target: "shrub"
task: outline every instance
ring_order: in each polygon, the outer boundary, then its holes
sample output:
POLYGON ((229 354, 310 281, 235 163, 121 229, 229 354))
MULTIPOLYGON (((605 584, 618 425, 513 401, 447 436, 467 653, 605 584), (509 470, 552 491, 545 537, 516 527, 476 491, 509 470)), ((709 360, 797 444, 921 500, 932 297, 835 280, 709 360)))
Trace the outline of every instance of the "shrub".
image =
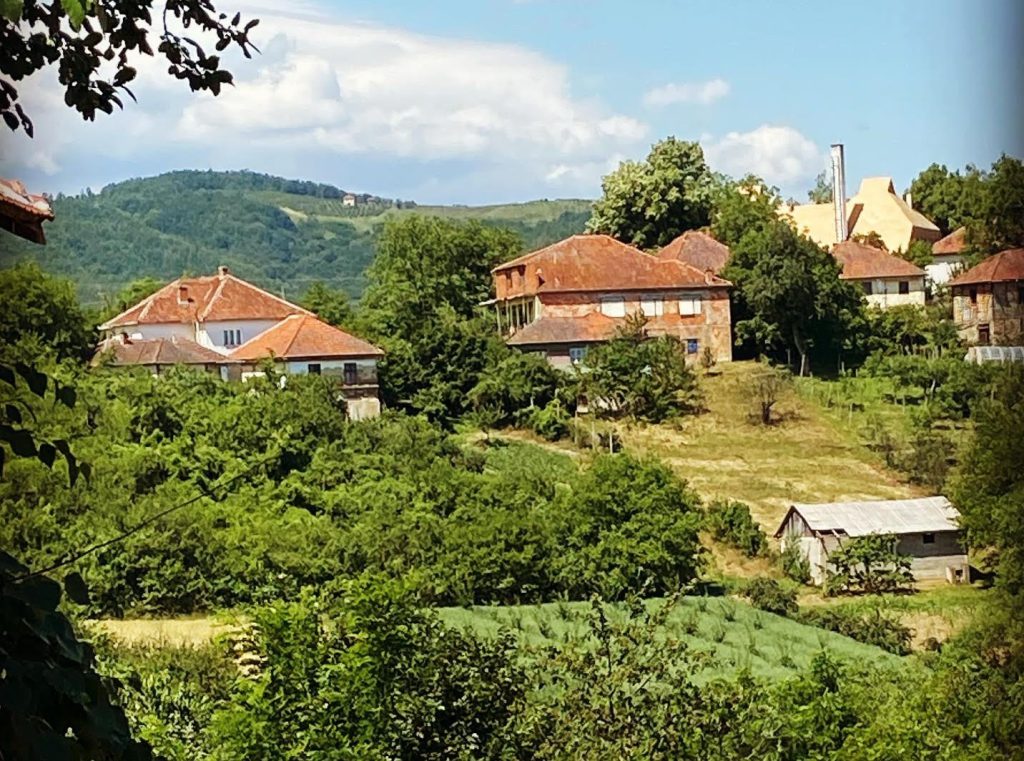
POLYGON ((530 429, 540 436, 549 441, 554 441, 565 438, 568 434, 571 417, 566 409, 558 399, 554 399, 543 407, 535 407, 531 409, 527 418, 527 424, 530 429))
POLYGON ((753 579, 746 586, 744 593, 755 608, 779 615, 785 616, 798 612, 795 590, 784 588, 777 580, 767 577, 761 576, 753 579))
POLYGON ((796 620, 841 634, 863 643, 876 646, 894 654, 905 655, 911 652, 912 631, 895 618, 885 615, 878 608, 868 615, 861 615, 838 608, 807 608, 799 612, 796 620))
POLYGON ((748 391, 755 408, 755 418, 763 425, 770 425, 772 421, 772 413, 782 394, 791 381, 791 375, 788 370, 769 366, 752 377, 748 391))
POLYGON ((811 580, 811 571, 809 562, 800 551, 799 545, 795 542, 788 542, 779 557, 780 568, 787 577, 801 584, 808 584, 811 580))
POLYGON ((749 557, 755 557, 766 553, 768 549, 767 536, 751 516, 749 506, 742 502, 717 500, 709 505, 706 515, 707 527, 714 538, 740 550, 749 557))
POLYGON ((910 558, 898 553, 896 549, 897 538, 890 534, 873 534, 849 539, 830 553, 824 590, 827 595, 850 593, 880 594, 907 591, 914 580, 910 572, 910 558))

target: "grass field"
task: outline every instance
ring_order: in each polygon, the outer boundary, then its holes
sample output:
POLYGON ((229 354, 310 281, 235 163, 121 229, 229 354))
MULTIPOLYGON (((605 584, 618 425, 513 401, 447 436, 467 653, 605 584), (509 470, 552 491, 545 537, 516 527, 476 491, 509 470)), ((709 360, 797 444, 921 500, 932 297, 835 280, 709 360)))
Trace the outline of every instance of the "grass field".
MULTIPOLYGON (((710 659, 702 674, 703 678, 727 675, 747 668, 756 675, 774 679, 783 678, 807 666, 813 657, 823 649, 842 660, 898 667, 905 661, 876 647, 862 644, 843 636, 758 610, 734 599, 690 596, 683 598, 667 619, 666 633, 681 638, 695 651, 706 653, 710 659)), ((580 637, 588 632, 586 616, 591 604, 584 602, 500 607, 483 606, 438 609, 442 620, 453 627, 470 629, 479 635, 496 636, 504 629, 513 632, 524 645, 537 647, 560 644, 570 637, 580 637)), ((648 605, 658 605, 659 601, 651 600, 648 605)))
POLYGON ((679 475, 707 499, 723 498, 739 500, 749 504, 753 515, 769 534, 774 531, 792 502, 823 502, 860 499, 891 499, 915 496, 921 492, 905 483, 843 426, 842 422, 813 401, 790 390, 783 395, 776 409, 781 421, 767 428, 750 420, 754 407, 748 392, 749 379, 760 367, 754 362, 735 362, 718 366, 717 372, 702 379, 708 412, 682 420, 678 425, 622 427, 622 439, 632 451, 654 455, 671 464, 679 475))

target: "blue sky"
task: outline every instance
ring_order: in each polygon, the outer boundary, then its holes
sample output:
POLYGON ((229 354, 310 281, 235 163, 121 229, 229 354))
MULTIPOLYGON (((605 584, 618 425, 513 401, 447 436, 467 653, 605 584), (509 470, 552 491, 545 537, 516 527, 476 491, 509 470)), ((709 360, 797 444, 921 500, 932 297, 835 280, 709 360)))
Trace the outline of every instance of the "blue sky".
POLYGON ((891 175, 900 190, 928 163, 987 166, 1002 153, 1024 154, 1021 124, 1021 13, 1010 0, 890 0, 886 2, 605 2, 601 0, 502 0, 278 3, 267 0, 217 0, 218 8, 262 19, 254 36, 264 53, 253 61, 231 58, 237 84, 219 97, 193 96, 152 60, 139 63, 138 105, 88 124, 66 109, 52 71, 22 84, 23 98, 38 127, 35 140, 2 134, 0 174, 22 178, 33 191, 66 192, 179 168, 248 169, 336 184, 346 189, 431 203, 494 203, 545 197, 592 197, 599 193, 601 176, 623 159, 643 157, 651 143, 667 135, 701 140, 712 167, 734 175, 755 172, 799 200, 824 166, 830 142, 846 145, 848 192, 853 193, 862 176, 891 175))

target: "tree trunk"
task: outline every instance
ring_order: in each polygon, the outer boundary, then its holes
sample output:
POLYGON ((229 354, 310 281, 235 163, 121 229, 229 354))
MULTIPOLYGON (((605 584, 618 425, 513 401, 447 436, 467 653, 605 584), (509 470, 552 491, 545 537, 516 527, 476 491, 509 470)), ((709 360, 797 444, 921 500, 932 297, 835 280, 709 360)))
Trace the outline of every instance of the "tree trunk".
POLYGON ((800 355, 800 365, 799 376, 804 377, 806 373, 808 361, 806 342, 804 340, 796 326, 793 326, 793 335, 794 343, 800 355))

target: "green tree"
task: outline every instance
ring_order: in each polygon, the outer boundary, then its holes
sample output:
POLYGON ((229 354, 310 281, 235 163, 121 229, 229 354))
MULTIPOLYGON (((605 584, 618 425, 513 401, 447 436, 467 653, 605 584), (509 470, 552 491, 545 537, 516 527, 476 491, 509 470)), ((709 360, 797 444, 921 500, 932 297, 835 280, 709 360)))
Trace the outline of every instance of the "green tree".
POLYGON ((851 325, 861 316, 863 299, 855 287, 839 279, 841 267, 831 255, 807 238, 799 234, 786 222, 775 220, 747 230, 733 248, 730 262, 723 275, 734 283, 735 299, 742 301, 740 313, 743 317, 736 322, 736 333, 742 339, 751 340, 763 351, 794 348, 800 359, 800 375, 807 374, 812 348, 840 350, 851 335, 851 325))
POLYGON ((705 161, 700 144, 669 137, 655 144, 643 162, 625 161, 602 181, 603 195, 595 204, 587 229, 592 233, 606 234, 641 248, 652 248, 665 245, 684 231, 702 227, 709 224, 715 181, 705 161))
POLYGON ((622 415, 651 422, 660 422, 669 418, 696 411, 700 403, 700 395, 695 375, 686 363, 684 347, 679 339, 673 336, 648 337, 646 333, 646 319, 639 315, 633 315, 618 329, 612 339, 588 352, 585 365, 579 372, 580 385, 601 415, 622 415))
POLYGON ((249 59, 255 48, 247 37, 256 20, 243 23, 239 13, 229 20, 226 14, 218 14, 210 0, 168 0, 154 8, 152 2, 141 2, 130 6, 104 0, 31 0, 27 2, 7 2, 0 5, 0 18, 4 23, 3 46, 0 55, 0 113, 11 130, 21 128, 32 136, 32 122, 20 104, 16 83, 49 66, 57 66, 66 104, 79 112, 85 119, 93 120, 97 111, 112 113, 114 106, 123 106, 118 90, 135 100, 127 85, 136 78, 136 71, 128 61, 135 54, 154 55, 152 42, 168 64, 168 74, 187 83, 193 91, 208 91, 217 96, 222 86, 233 82, 231 73, 222 67, 219 53, 234 46, 249 59), (216 38, 215 53, 207 53, 194 39, 206 36, 216 38))
POLYGON ((913 580, 910 570, 910 558, 897 552, 897 539, 896 535, 871 534, 848 539, 830 552, 825 583, 825 594, 856 593, 878 594, 903 591, 909 588, 913 580))
POLYGON ((16 346, 32 340, 34 348, 28 347, 22 352, 30 355, 16 358, 36 362, 39 347, 44 346, 59 359, 70 359, 81 361, 88 357, 94 346, 94 331, 79 306, 72 284, 45 274, 35 263, 23 263, 14 267, 0 270, 0 299, 6 306, 0 317, 0 342, 7 352, 16 351, 16 346))
POLYGON ((1004 154, 994 163, 985 181, 980 203, 980 211, 973 221, 975 232, 974 238, 980 240, 986 252, 995 252, 1024 245, 1024 163, 1019 159, 1004 154))
POLYGON ((821 204, 832 202, 832 179, 830 170, 824 169, 816 176, 814 185, 808 192, 808 198, 811 203, 821 204))
POLYGON ((300 305, 313 312, 322 320, 337 327, 343 327, 351 320, 353 312, 348 296, 344 291, 331 288, 321 281, 315 281, 300 300, 300 305))
POLYGON ((146 276, 131 283, 112 299, 107 302, 100 315, 100 321, 104 322, 123 312, 164 287, 165 283, 151 276, 146 276))
POLYGON ((935 223, 945 235, 965 223, 963 204, 964 178, 957 172, 950 172, 946 166, 933 163, 919 174, 912 182, 909 189, 914 207, 935 223))

